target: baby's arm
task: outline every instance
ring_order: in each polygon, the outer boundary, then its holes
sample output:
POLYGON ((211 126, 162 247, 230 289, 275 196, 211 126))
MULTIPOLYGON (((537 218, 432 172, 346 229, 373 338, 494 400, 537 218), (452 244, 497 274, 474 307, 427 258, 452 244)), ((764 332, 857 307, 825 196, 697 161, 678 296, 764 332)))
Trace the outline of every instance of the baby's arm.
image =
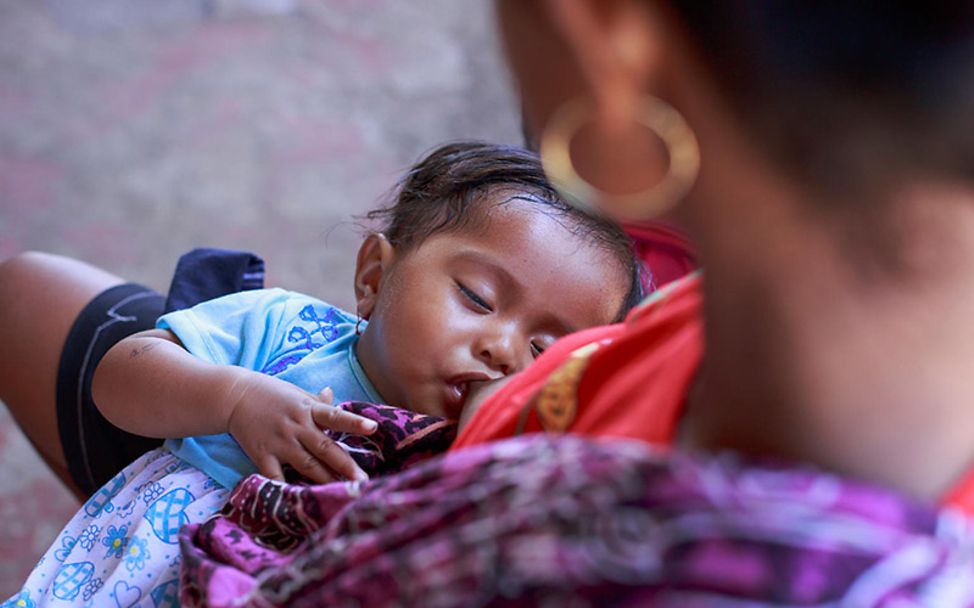
POLYGON ((130 432, 152 437, 186 437, 230 432, 265 476, 283 480, 281 465, 287 463, 311 480, 324 483, 335 478, 331 470, 348 479, 365 479, 365 475, 344 450, 322 432, 321 427, 344 432, 367 434, 376 429, 373 421, 330 406, 327 399, 320 399, 285 381, 237 366, 215 364, 199 359, 184 349, 174 333, 157 329, 135 334, 119 342, 103 357, 95 372, 91 391, 100 411, 114 424, 130 432))

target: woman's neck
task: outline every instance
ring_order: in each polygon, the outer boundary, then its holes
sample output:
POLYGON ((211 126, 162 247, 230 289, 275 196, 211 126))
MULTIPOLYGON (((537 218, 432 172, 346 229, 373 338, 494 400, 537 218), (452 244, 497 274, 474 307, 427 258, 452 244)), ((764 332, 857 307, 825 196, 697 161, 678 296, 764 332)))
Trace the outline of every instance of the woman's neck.
POLYGON ((699 380, 691 395, 683 436, 688 446, 707 449, 727 448, 804 460, 845 473, 882 482, 925 498, 938 499, 974 461, 974 196, 931 188, 915 191, 896 204, 899 219, 887 228, 895 235, 896 260, 875 266, 849 252, 870 248, 840 243, 834 226, 779 211, 788 207, 769 205, 761 226, 740 226, 740 234, 718 238, 716 229, 704 246, 707 352, 699 380))

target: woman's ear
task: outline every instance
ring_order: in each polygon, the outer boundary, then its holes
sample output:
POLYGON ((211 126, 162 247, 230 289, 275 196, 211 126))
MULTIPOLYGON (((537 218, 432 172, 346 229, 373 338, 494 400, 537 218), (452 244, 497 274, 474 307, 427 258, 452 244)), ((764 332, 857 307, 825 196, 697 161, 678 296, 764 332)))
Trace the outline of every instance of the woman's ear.
MULTIPOLYGON (((648 95, 658 95, 664 55, 666 23, 660 8, 645 0, 545 0, 542 5, 577 79, 578 92, 564 97, 547 109, 548 114, 535 123, 541 125, 540 140, 564 141, 574 174, 579 175, 599 193, 624 197, 652 190, 667 174, 669 162, 666 146, 657 133, 647 127, 642 117, 648 95), (561 111, 572 108, 577 101, 586 103, 581 123, 568 128, 561 111)), ((606 200, 597 201, 608 214, 614 215, 606 200)))
POLYGON ((374 310, 376 302, 383 280, 392 264, 395 257, 395 250, 384 234, 378 233, 372 233, 364 241, 360 247, 357 257, 354 284, 357 312, 363 319, 368 320, 374 310))
POLYGON ((594 100, 604 118, 613 120, 630 118, 631 104, 649 89, 660 68, 662 24, 658 10, 643 0, 578 0, 567 2, 560 0, 546 0, 545 5, 553 23, 561 35, 588 93, 594 100))

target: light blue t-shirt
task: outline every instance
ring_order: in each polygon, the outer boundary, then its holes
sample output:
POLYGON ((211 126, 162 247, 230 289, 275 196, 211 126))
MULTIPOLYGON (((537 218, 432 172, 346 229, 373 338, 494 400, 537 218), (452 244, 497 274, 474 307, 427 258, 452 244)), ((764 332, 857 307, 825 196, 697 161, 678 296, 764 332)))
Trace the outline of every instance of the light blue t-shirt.
MULTIPOLYGON (((239 366, 278 377, 315 395, 325 386, 333 389, 336 403, 343 401, 381 402, 381 398, 367 378, 354 352, 358 337, 355 330, 356 319, 343 310, 306 295, 278 289, 266 289, 240 292, 204 302, 191 308, 166 314, 157 321, 157 328, 170 330, 178 337, 189 352, 200 358, 214 363, 239 366)), ((244 477, 258 470, 230 434, 220 434, 167 440, 164 445, 178 457, 205 472, 224 487, 231 489, 244 477)))

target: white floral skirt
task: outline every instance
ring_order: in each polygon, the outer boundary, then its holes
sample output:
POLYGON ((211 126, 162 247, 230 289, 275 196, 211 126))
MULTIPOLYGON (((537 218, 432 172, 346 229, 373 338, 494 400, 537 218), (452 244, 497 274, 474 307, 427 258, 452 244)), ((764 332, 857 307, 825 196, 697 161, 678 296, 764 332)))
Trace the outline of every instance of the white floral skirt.
POLYGON ((185 524, 202 522, 223 506, 229 493, 203 472, 185 463, 163 447, 146 454, 127 467, 92 496, 64 528, 34 569, 20 591, 0 607, 82 606, 127 608, 134 606, 178 606, 179 554, 178 531, 185 524))

